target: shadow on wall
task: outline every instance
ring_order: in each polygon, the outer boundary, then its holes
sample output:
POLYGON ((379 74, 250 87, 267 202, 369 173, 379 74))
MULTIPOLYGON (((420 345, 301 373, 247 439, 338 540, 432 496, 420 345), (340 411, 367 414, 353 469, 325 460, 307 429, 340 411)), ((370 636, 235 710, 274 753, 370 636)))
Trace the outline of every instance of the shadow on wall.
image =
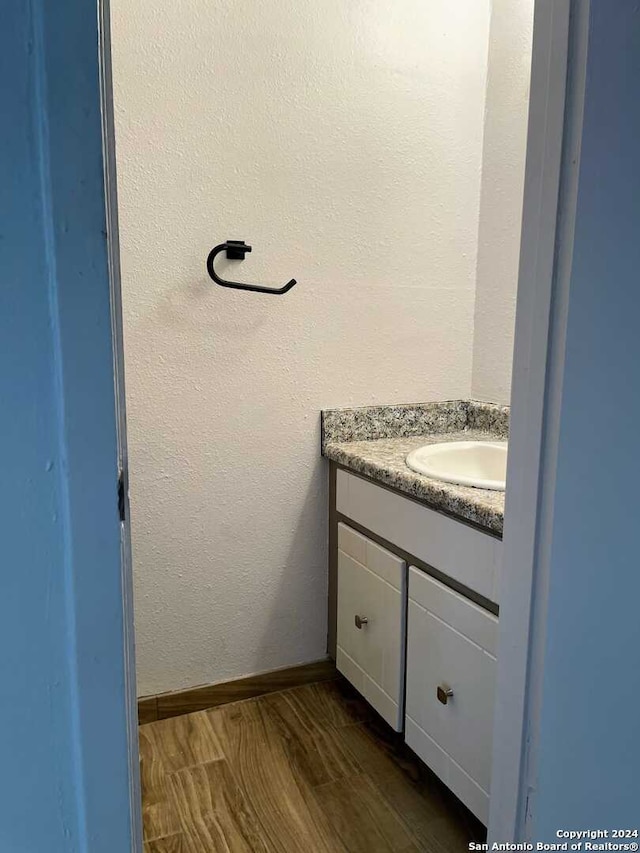
MULTIPOLYGON (((328 473, 326 460, 317 457, 295 528, 291 532, 291 545, 285 561, 281 567, 278 585, 269 608, 264 614, 261 641, 256 649, 254 672, 258 673, 272 668, 274 657, 282 656, 282 647, 289 647, 288 657, 280 666, 294 665, 301 662, 296 638, 304 634, 309 623, 316 623, 326 637, 327 611, 328 557, 327 524, 317 525, 317 518, 326 518, 328 502, 328 473), (308 573, 304 568, 314 564, 324 567, 321 584, 311 587, 308 582, 308 573), (291 601, 295 602, 294 608, 289 607, 291 601)), ((315 656, 314 660, 324 657, 324 645, 321 654, 315 656)))
MULTIPOLYGON (((138 694, 143 696, 223 681, 323 658, 326 651, 327 569, 327 527, 328 478, 325 461, 319 455, 319 419, 308 429, 305 460, 313 454, 311 465, 295 459, 281 470, 279 483, 269 465, 259 466, 254 445, 243 464, 225 468, 220 462, 225 450, 214 448, 195 457, 182 432, 150 429, 148 441, 136 443, 138 466, 150 476, 132 481, 133 550, 136 603, 138 694), (148 509, 149 494, 154 496, 153 513, 148 509)), ((201 443, 197 434, 187 439, 196 446, 201 443)))

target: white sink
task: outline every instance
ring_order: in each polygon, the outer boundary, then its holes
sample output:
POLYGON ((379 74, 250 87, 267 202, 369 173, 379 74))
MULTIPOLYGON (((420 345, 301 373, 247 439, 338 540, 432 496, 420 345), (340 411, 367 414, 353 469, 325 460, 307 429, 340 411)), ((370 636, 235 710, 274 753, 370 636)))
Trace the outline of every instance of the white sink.
POLYGON ((508 442, 504 441, 491 442, 477 441, 462 441, 421 446, 407 455, 406 464, 416 472, 444 482, 485 489, 505 491, 508 442))

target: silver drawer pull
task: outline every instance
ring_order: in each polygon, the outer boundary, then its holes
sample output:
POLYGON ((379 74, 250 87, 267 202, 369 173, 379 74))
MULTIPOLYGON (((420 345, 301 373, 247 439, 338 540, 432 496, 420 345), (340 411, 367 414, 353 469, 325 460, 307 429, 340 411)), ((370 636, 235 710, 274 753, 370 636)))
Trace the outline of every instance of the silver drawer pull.
POLYGON ((453 697, 454 693, 453 689, 445 685, 438 685, 437 690, 437 697, 439 701, 443 704, 447 704, 449 699, 453 697))
POLYGON ((368 624, 368 617, 364 616, 355 615, 355 625, 357 629, 361 629, 368 624))

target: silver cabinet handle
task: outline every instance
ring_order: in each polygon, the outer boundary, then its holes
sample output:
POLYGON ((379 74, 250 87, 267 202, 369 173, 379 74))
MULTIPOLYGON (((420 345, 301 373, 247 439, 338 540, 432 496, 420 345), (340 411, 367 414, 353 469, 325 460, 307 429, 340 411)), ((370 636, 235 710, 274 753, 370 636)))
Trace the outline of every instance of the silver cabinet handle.
POLYGON ((449 698, 453 697, 454 693, 453 689, 445 685, 438 685, 437 690, 437 697, 439 701, 443 704, 447 705, 449 698))
POLYGON ((362 627, 368 624, 368 617, 364 616, 355 615, 355 625, 357 629, 362 629, 362 627))

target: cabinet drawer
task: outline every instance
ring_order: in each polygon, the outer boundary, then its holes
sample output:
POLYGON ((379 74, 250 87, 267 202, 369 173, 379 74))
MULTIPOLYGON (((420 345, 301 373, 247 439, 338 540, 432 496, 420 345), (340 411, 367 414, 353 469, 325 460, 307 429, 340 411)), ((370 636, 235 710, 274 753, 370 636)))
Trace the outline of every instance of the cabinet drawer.
POLYGON ((496 664, 497 618, 441 584, 418 569, 410 567, 409 575, 406 722, 406 740, 409 745, 471 810, 486 823, 488 819, 496 664), (452 691, 451 697, 439 696, 439 689, 452 691))
POLYGON ((338 560, 337 667, 394 729, 401 731, 403 719, 406 575, 406 563, 380 546, 343 524, 338 525, 338 560))
POLYGON ((338 470, 336 484, 336 506, 339 513, 366 528, 489 600, 497 603, 499 576, 502 554, 502 540, 457 521, 397 493, 343 470, 338 470))

